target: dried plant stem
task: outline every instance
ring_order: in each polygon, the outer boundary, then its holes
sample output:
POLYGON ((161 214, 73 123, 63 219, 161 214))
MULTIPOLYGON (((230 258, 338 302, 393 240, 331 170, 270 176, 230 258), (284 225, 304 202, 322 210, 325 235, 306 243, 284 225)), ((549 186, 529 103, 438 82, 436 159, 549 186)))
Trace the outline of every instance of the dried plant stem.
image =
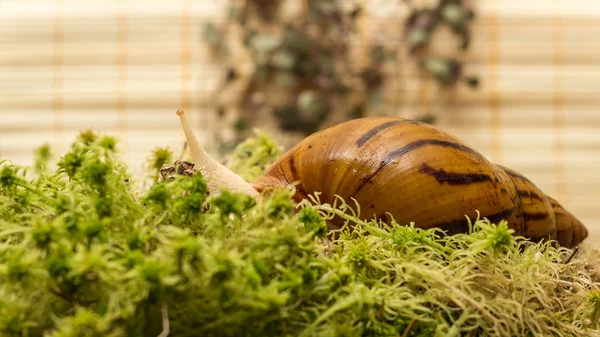
POLYGON ((565 260, 564 264, 568 264, 572 259, 578 251, 579 250, 579 246, 577 246, 572 252, 569 257, 565 260))
POLYGON ((417 320, 417 317, 414 317, 409 324, 401 336, 402 337, 407 337, 417 320))
POLYGON ((159 335, 157 336, 160 337, 166 337, 169 335, 170 331, 170 322, 168 316, 168 305, 164 301, 161 308, 162 320, 162 325, 163 329, 159 335))

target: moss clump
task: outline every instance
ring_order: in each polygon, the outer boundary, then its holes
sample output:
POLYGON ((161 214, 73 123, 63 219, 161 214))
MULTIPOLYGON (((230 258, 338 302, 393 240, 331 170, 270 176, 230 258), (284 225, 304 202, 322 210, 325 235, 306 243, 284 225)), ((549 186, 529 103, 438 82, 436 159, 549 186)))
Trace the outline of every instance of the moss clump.
POLYGON ((270 165, 281 153, 279 146, 273 139, 263 132, 257 129, 255 131, 255 137, 251 137, 237 145, 234 151, 227 158, 226 166, 233 171, 249 182, 254 180, 264 172, 270 165))
MULTIPOLYGON (((4 161, 0 170, 0 336, 412 336, 597 336, 600 295, 596 250, 583 249, 568 263, 564 263, 572 251, 545 243, 535 244, 513 236, 504 223, 492 224, 484 219, 475 220, 471 234, 446 236, 438 229, 425 230, 396 224, 360 220, 359 205, 352 207, 341 200, 332 205, 319 203, 318 197, 295 205, 288 190, 277 190, 260 202, 246 196, 224 192, 216 198, 208 194, 205 180, 200 173, 154 184, 145 191, 136 192, 126 168, 115 157, 115 146, 103 147, 102 138, 84 134, 59 161, 57 170, 28 181, 22 169, 4 161), (347 219, 332 241, 326 238, 325 222, 334 215, 347 219)), ((250 159, 275 143, 254 140, 255 144, 230 158, 248 158, 255 174, 266 167, 266 161, 250 159)))

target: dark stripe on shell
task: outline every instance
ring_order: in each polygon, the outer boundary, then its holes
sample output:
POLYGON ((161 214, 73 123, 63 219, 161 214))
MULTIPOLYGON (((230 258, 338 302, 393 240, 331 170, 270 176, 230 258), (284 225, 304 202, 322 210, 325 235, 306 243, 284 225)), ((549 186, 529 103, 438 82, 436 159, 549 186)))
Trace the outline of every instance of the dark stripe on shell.
POLYGON ((543 220, 548 218, 549 216, 549 214, 545 212, 531 213, 524 212, 523 215, 523 217, 525 221, 531 220, 535 221, 536 220, 543 220))
POLYGON ((529 179, 522 175, 510 169, 500 165, 495 165, 501 168, 511 177, 515 177, 521 179, 530 183, 533 184, 529 179))
POLYGON ((291 180, 296 180, 298 179, 298 175, 297 170, 295 166, 295 160, 293 155, 290 155, 289 158, 289 162, 290 170, 292 174, 293 179, 291 180))
POLYGON ((528 237, 530 241, 537 243, 541 241, 542 240, 549 241, 551 240, 551 236, 549 232, 548 234, 547 234, 540 236, 530 236, 528 237))
POLYGON ((517 190, 519 197, 524 197, 532 199, 536 199, 542 201, 543 201, 543 198, 541 196, 534 192, 526 190, 517 190))
POLYGON ((511 208, 498 213, 493 214, 491 215, 485 216, 490 222, 494 224, 498 224, 501 220, 505 220, 508 217, 512 216, 514 212, 514 208, 511 208))
POLYGON ((558 208, 563 208, 561 204, 557 203, 559 202, 557 201, 551 197, 547 196, 546 197, 549 201, 551 205, 552 206, 558 208))
POLYGON ((391 153, 384 159, 382 163, 387 164, 393 161, 394 159, 414 150, 424 146, 431 145, 451 148, 476 155, 482 158, 482 155, 478 152, 467 146, 452 142, 434 139, 425 139, 410 143, 396 150, 391 153))
POLYGON ((447 147, 474 154, 481 158, 484 158, 480 153, 466 146, 452 142, 433 139, 424 139, 426 140, 421 140, 410 143, 392 152, 383 159, 376 170, 370 174, 361 178, 362 182, 355 191, 353 195, 355 195, 383 169, 387 165, 403 155, 424 146, 432 145, 435 146, 447 147))
POLYGON ((480 182, 488 181, 492 181, 492 179, 489 175, 483 174, 459 173, 446 172, 445 170, 441 169, 435 169, 424 163, 423 163, 420 169, 420 172, 430 175, 434 176, 440 183, 447 183, 450 185, 467 185, 480 182))
MULTIPOLYGON (((433 225, 428 228, 439 228, 447 232, 447 234, 452 235, 462 233, 469 233, 469 227, 468 222, 466 218, 460 220, 455 220, 447 222, 439 223, 433 225)), ((514 209, 512 208, 500 212, 488 215, 483 217, 487 218, 491 223, 497 224, 501 221, 509 217, 514 213, 514 209)), ((474 223, 474 221, 471 222, 474 223)))
POLYGON ((407 122, 407 120, 395 120, 397 121, 392 121, 384 123, 373 128, 368 131, 362 136, 357 140, 356 144, 358 147, 362 147, 366 142, 377 134, 385 129, 398 124, 405 122, 407 122))
MULTIPOLYGON (((512 201, 519 213, 516 219, 520 222, 520 226, 516 230, 516 235, 524 235, 527 230, 527 222, 522 218, 523 208, 522 200, 518 193, 517 194, 512 201)), ((504 172, 508 177, 507 181, 509 181, 514 190, 518 191, 515 181, 511 178, 506 169, 499 165, 495 165, 496 170, 504 172)))

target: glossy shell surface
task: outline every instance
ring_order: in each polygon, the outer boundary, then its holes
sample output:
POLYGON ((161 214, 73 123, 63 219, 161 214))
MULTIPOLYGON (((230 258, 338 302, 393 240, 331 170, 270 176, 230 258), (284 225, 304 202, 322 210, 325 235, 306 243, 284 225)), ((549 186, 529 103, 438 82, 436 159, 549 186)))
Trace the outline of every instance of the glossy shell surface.
POLYGON ((368 117, 344 122, 319 131, 304 139, 278 159, 268 171, 254 182, 254 187, 260 191, 270 187, 296 184, 297 193, 296 198, 300 199, 315 192, 321 192, 320 199, 324 202, 332 202, 336 194, 348 201, 354 197, 361 206, 363 218, 376 217, 386 219, 390 213, 399 224, 414 222, 416 226, 423 228, 440 227, 450 234, 468 232, 468 224, 465 215, 473 219, 477 216, 476 211, 493 222, 503 219, 519 234, 537 241, 544 238, 557 239, 561 245, 569 247, 578 243, 588 235, 582 224, 554 200, 545 196, 532 182, 517 172, 491 163, 481 154, 454 136, 435 126, 411 120, 391 117, 368 117))

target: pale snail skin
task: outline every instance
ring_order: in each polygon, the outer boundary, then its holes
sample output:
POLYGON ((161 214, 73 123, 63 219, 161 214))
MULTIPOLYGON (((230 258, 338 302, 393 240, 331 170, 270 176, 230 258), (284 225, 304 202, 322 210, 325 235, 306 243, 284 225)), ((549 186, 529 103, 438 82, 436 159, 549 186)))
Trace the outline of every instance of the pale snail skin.
MULTIPOLYGON (((360 205, 364 219, 376 217, 386 219, 390 213, 398 224, 412 223, 421 228, 439 227, 451 234, 468 232, 468 223, 465 215, 473 219, 477 217, 477 213, 495 223, 505 219, 516 234, 534 240, 551 239, 568 248, 576 246, 589 235, 583 224, 555 200, 547 196, 528 179, 515 171, 489 162, 485 157, 462 142, 454 136, 432 125, 411 120, 393 117, 367 117, 343 122, 319 131, 305 138, 282 155, 265 173, 250 184, 211 158, 201 146, 190 129, 183 111, 179 110, 178 114, 194 161, 209 179, 209 190, 217 194, 221 187, 255 196, 266 189, 296 185, 295 199, 300 200, 316 192, 320 192, 319 199, 325 203, 333 203, 336 194, 348 201, 354 198, 360 205)), ((334 221, 331 226, 339 225, 334 221)))

